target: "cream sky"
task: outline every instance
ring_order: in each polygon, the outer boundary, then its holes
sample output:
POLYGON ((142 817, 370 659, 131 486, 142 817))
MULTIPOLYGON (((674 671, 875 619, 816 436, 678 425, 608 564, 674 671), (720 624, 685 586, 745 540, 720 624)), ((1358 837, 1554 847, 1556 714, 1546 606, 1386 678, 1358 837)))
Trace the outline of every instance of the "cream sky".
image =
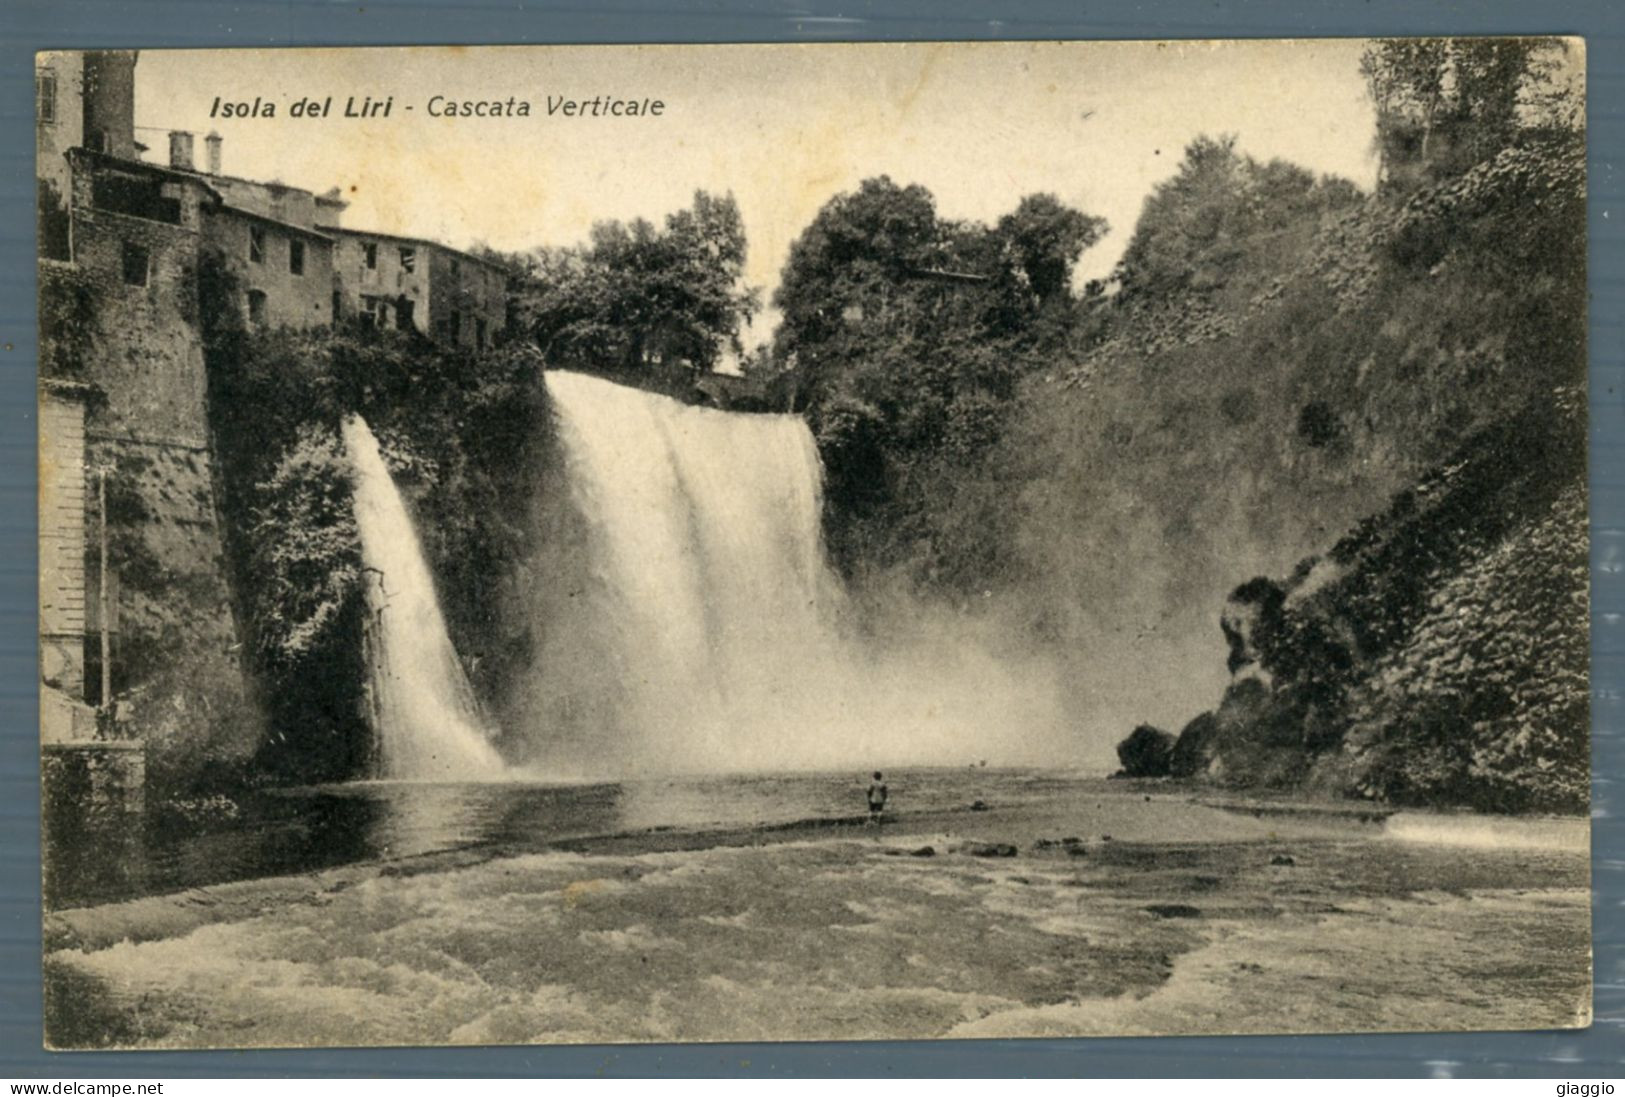
MULTIPOLYGON (((642 216, 658 221, 701 189, 736 195, 749 240, 748 279, 770 294, 794 239, 829 198, 876 174, 929 188, 942 216, 992 221, 1037 190, 1109 220, 1113 232, 1080 263, 1079 279, 1106 273, 1119 257, 1150 188, 1176 170, 1184 146, 1198 134, 1236 133, 1242 150, 1260 158, 1281 157, 1369 188, 1374 182, 1373 117, 1358 70, 1362 40, 1302 42, 910 44, 634 47, 397 48, 356 50, 145 51, 136 69, 136 134, 159 162, 167 156, 167 129, 188 129, 201 136, 213 129, 224 137, 224 172, 322 191, 341 185, 350 203, 345 225, 510 250, 581 242, 594 220, 642 216), (663 99, 663 117, 573 118, 547 114, 548 96, 587 99, 597 96, 663 99), (390 118, 299 119, 287 115, 294 99, 333 96, 335 116, 349 97, 395 98, 390 118), (426 112, 436 93, 452 100, 521 98, 532 103, 529 118, 433 118, 426 112), (210 118, 214 98, 276 103, 276 118, 210 118)), ((750 342, 770 332, 771 315, 756 323, 750 342)))

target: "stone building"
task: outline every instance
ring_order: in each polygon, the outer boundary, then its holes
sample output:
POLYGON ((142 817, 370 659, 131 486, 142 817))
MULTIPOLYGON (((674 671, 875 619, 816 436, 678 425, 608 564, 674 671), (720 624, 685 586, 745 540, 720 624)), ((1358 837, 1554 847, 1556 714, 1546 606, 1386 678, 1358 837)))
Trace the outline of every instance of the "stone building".
POLYGON ((206 218, 205 238, 240 284, 245 318, 252 327, 328 327, 333 320, 333 238, 315 230, 222 204, 206 218))
POLYGON ((253 325, 309 327, 352 318, 384 328, 415 331, 438 342, 479 350, 490 346, 506 323, 507 272, 501 266, 433 241, 341 227, 347 205, 338 187, 321 194, 277 181, 264 182, 223 173, 224 140, 215 132, 204 136, 204 164, 196 164, 196 135, 182 130, 169 133, 169 168, 205 183, 220 199, 207 223, 207 236, 245 288, 244 312, 253 325))
POLYGON ((333 239, 317 227, 323 219, 336 217, 329 207, 344 205, 331 195, 318 197, 310 191, 278 182, 263 182, 222 174, 223 142, 217 133, 205 137, 207 171, 195 167, 193 133, 173 130, 169 135, 169 169, 204 183, 218 199, 205 215, 203 243, 219 257, 238 284, 244 318, 251 326, 308 328, 329 326, 333 319, 333 239))
POLYGON ((133 119, 134 73, 139 51, 64 52, 40 53, 35 66, 36 156, 40 211, 41 253, 55 259, 68 259, 67 204, 71 184, 68 151, 81 148, 131 160, 136 159, 141 148, 135 140, 133 119))
POLYGON ((89 320, 95 353, 79 364, 83 379, 97 385, 106 396, 95 417, 99 429, 201 445, 208 434, 203 405, 206 387, 198 325, 198 268, 207 215, 220 204, 218 196, 198 179, 145 163, 75 148, 66 155, 71 168, 71 264, 77 286, 94 304, 89 320))
POLYGON ((432 241, 340 227, 327 228, 336 241, 335 264, 339 318, 356 318, 381 327, 416 331, 440 343, 479 350, 489 347, 507 323, 507 271, 500 265, 432 241))
POLYGON ((38 124, 39 179, 60 187, 60 252, 40 259, 40 307, 42 738, 78 742, 90 737, 185 742, 245 713, 247 690, 224 565, 209 441, 208 388, 200 329, 199 274, 209 239, 228 212, 220 193, 193 174, 143 162, 133 138, 133 72, 136 54, 42 54, 35 73, 42 111, 38 124), (109 636, 111 695, 103 696, 102 628, 109 636), (104 537, 109 549, 105 573, 98 552, 104 537), (99 719, 88 719, 89 705, 102 709, 99 719))

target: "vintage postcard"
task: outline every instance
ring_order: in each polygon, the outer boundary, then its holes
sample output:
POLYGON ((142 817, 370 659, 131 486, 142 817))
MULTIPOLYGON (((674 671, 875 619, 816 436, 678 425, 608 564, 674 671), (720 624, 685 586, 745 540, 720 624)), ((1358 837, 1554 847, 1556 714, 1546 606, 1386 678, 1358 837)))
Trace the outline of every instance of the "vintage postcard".
POLYGON ((1560 38, 49 52, 37 56, 41 734, 46 1044, 55 1049, 655 1042, 1473 1030, 1582 1027, 1591 1021, 1584 42, 1560 38))

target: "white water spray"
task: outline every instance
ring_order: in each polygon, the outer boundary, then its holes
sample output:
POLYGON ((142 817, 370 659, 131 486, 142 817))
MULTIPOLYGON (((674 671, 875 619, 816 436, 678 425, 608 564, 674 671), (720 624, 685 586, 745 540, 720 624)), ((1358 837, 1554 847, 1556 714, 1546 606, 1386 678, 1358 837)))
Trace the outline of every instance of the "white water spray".
POLYGON ((343 425, 344 442, 354 469, 354 508, 367 577, 368 625, 366 630, 372 706, 379 749, 379 777, 405 780, 478 780, 498 776, 504 768, 484 729, 470 685, 448 637, 432 579, 406 507, 383 460, 376 439, 363 419, 352 415, 343 425))
POLYGON ((1017 761, 1021 743, 1042 737, 1054 714, 1042 671, 1026 667, 1019 679, 961 636, 881 647, 843 633, 844 598, 822 548, 821 467, 812 436, 799 416, 732 413, 700 408, 588 376, 550 370, 546 383, 559 426, 564 466, 549 503, 556 509, 565 494, 579 525, 539 532, 534 618, 543 635, 524 720, 540 735, 531 756, 552 774, 578 767, 610 773, 812 768, 916 762, 959 764, 984 756, 1017 761))

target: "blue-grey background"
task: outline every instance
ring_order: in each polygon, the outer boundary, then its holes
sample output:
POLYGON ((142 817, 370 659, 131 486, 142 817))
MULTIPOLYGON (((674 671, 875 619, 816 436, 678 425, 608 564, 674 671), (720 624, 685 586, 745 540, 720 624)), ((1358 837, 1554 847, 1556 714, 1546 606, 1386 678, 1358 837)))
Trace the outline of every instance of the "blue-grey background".
POLYGON ((252 0, 0 0, 0 1077, 441 1076, 558 1075, 704 1076, 1391 1076, 1424 1075, 1595 1078, 1625 1075, 1625 808, 1619 777, 1625 770, 1625 373, 1625 198, 1618 164, 1625 155, 1625 6, 1608 0, 1455 0, 1163 0, 992 4, 971 0, 804 2, 641 0, 457 3, 453 0, 252 0), (32 55, 37 49, 409 44, 1455 35, 1509 33, 1580 34, 1587 38, 1589 72, 1592 491, 1595 1024, 1585 1032, 1438 1035, 1058 1040, 322 1051, 47 1053, 41 1050, 35 475, 35 303, 32 55))

